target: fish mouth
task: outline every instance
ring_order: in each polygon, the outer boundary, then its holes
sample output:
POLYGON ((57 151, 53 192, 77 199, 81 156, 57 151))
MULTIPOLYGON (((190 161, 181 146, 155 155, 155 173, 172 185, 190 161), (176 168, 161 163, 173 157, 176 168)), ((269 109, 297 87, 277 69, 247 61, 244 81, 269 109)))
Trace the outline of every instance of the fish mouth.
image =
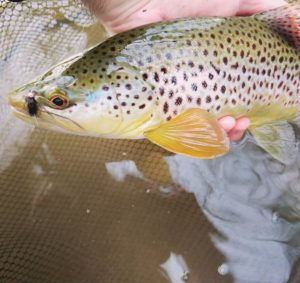
POLYGON ((36 116, 30 116, 27 111, 24 110, 20 110, 20 108, 16 108, 15 106, 11 106, 12 111, 14 116, 26 122, 30 123, 34 125, 42 128, 49 129, 53 128, 53 125, 40 119, 36 116))
POLYGON ((14 111, 21 112, 19 109, 24 109, 25 111, 25 101, 19 97, 18 96, 16 92, 9 94, 8 99, 8 101, 11 107, 14 111))
POLYGON ((16 91, 11 93, 8 96, 8 102, 10 106, 15 117, 19 118, 28 122, 33 122, 33 120, 36 120, 29 112, 25 98, 16 91))
POLYGON ((32 124, 40 128, 48 129, 66 133, 74 133, 82 135, 84 130, 82 126, 70 119, 64 117, 57 114, 51 113, 44 110, 39 109, 37 115, 30 115, 28 111, 25 106, 25 103, 18 102, 16 103, 11 103, 11 108, 14 116, 24 121, 32 124))

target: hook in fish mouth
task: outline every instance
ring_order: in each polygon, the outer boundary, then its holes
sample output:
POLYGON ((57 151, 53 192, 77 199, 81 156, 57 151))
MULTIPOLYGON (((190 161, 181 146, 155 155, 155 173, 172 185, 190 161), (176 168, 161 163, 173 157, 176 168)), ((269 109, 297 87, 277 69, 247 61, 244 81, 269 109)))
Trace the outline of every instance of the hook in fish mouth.
POLYGON ((34 91, 30 91, 26 97, 25 98, 26 103, 27 105, 27 109, 30 116, 36 116, 38 111, 38 107, 37 102, 35 98, 36 93, 34 91))

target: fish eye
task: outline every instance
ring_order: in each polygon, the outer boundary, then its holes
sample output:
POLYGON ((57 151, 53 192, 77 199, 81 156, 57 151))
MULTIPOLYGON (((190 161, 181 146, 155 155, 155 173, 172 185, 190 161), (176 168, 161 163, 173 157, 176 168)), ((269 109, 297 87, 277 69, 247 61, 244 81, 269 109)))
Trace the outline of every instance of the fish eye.
POLYGON ((69 104, 68 98, 62 93, 60 92, 54 92, 51 96, 49 100, 54 108, 61 109, 62 109, 66 108, 69 104))

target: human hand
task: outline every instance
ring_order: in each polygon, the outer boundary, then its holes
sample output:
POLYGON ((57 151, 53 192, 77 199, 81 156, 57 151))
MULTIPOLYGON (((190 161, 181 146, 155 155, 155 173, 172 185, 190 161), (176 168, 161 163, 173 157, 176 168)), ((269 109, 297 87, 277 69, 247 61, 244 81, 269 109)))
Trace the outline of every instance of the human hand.
MULTIPOLYGON (((211 1, 203 0, 115 0, 83 0, 84 3, 88 5, 92 12, 99 18, 110 34, 118 33, 142 25, 160 21, 185 17, 200 16, 223 16, 248 15, 261 12, 287 4, 282 0, 209 0, 211 1)), ((248 118, 244 117, 236 119, 231 116, 226 116, 219 119, 219 123, 227 133, 229 137, 232 141, 236 141, 240 140, 251 123, 248 118)))

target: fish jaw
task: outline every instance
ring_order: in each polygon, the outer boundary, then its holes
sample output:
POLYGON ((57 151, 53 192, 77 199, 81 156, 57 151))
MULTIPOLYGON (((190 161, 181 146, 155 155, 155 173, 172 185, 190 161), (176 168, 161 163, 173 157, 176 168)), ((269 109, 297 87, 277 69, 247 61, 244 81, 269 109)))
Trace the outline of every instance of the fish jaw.
POLYGON ((8 102, 11 108, 13 115, 17 118, 34 125, 42 128, 49 129, 58 128, 52 124, 42 119, 40 119, 41 112, 37 110, 38 112, 34 115, 29 113, 28 106, 26 102, 26 97, 28 96, 29 90, 31 85, 26 85, 8 94, 8 102))
POLYGON ((26 96, 27 92, 26 89, 28 88, 21 88, 9 93, 8 98, 8 102, 11 107, 11 108, 13 111, 14 112, 21 114, 21 113, 25 115, 29 113, 28 112, 26 106, 26 96))

